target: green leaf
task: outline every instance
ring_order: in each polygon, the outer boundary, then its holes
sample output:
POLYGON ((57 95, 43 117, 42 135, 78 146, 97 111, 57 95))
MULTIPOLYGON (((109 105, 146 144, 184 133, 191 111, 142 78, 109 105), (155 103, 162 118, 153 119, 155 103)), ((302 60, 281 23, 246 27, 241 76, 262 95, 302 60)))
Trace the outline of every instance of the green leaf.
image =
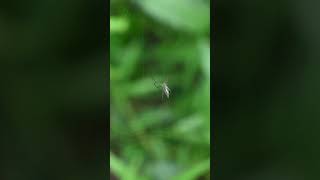
POLYGON ((202 120, 198 114, 194 114, 181 120, 177 123, 176 124, 174 128, 174 132, 178 134, 182 134, 186 135, 189 134, 195 130, 203 125, 203 121, 202 120))
POLYGON ((179 171, 179 167, 174 162, 166 160, 159 160, 161 161, 153 162, 152 166, 149 167, 148 170, 152 175, 154 177, 151 179, 164 180, 169 180, 179 171))
POLYGON ((121 59, 119 59, 121 74, 121 78, 128 78, 133 74, 135 69, 138 69, 136 68, 138 61, 139 63, 139 58, 142 52, 142 48, 140 44, 136 42, 134 42, 130 44, 122 50, 122 54, 119 58, 121 59))
POLYGON ((198 44, 199 51, 200 53, 199 52, 201 59, 202 69, 207 79, 208 78, 210 81, 210 46, 209 42, 208 42, 204 40, 200 40, 198 44))
POLYGON ((115 173, 119 178, 126 180, 141 180, 145 179, 144 177, 140 177, 138 174, 139 169, 142 164, 142 158, 140 157, 132 157, 129 164, 127 165, 126 165, 112 153, 110 153, 110 164, 111 172, 115 173))
POLYGON ((127 31, 129 26, 129 23, 127 19, 126 18, 118 17, 110 17, 110 33, 123 33, 127 31))
POLYGON ((134 1, 137 2, 145 12, 155 18, 161 22, 166 24, 178 30, 186 31, 194 33, 204 33, 209 31, 210 17, 210 10, 208 5, 198 1, 186 0, 138 0, 134 1))
POLYGON ((122 177, 126 172, 126 168, 123 162, 119 159, 112 153, 110 153, 110 166, 111 172, 115 173, 117 176, 122 177))
POLYGON ((199 163, 194 165, 190 168, 182 173, 174 177, 173 180, 192 180, 196 179, 200 176, 205 174, 206 173, 210 171, 210 158, 199 163))

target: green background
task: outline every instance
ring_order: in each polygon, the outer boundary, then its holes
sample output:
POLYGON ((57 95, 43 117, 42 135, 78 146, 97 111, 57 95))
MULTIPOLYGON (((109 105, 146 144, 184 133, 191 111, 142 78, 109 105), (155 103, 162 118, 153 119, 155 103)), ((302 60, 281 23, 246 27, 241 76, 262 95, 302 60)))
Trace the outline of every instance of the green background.
POLYGON ((112 179, 136 180, 145 179, 159 180, 178 179, 184 180, 193 179, 210 179, 210 12, 209 1, 173 0, 160 0, 115 1, 111 1, 110 24, 110 116, 110 167, 112 179), (152 79, 161 82, 168 80, 168 85, 171 90, 170 98, 162 98, 161 90, 156 88, 152 79))
POLYGON ((106 24, 108 18, 105 10, 108 4, 100 0, 30 0, 26 1, 20 0, 6 0, 0 2, 0 180, 7 180, 97 180, 106 179, 106 134, 108 127, 107 117, 108 107, 107 79, 108 75, 107 65, 108 61, 108 31, 106 24))
POLYGON ((319 82, 320 72, 320 50, 319 1, 274 0, 262 1, 250 1, 222 0, 216 2, 214 13, 215 38, 214 61, 213 65, 214 95, 215 111, 214 115, 215 152, 212 156, 216 164, 214 170, 214 179, 223 180, 319 180, 320 154, 320 120, 320 86, 319 82))

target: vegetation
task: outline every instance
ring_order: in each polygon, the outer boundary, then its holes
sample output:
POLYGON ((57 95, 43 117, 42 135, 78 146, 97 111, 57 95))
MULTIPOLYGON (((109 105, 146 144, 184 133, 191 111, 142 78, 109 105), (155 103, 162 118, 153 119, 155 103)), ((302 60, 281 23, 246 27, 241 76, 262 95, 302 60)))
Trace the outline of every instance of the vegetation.
POLYGON ((113 0, 111 4, 110 27, 110 104, 111 122, 110 155, 111 179, 137 180, 150 179, 162 180, 175 179, 179 180, 198 179, 210 179, 210 66, 210 16, 209 1, 175 0, 153 0, 119 1, 113 0), (155 87, 155 82, 160 83, 167 80, 171 91, 170 98, 162 97, 161 89, 155 87))

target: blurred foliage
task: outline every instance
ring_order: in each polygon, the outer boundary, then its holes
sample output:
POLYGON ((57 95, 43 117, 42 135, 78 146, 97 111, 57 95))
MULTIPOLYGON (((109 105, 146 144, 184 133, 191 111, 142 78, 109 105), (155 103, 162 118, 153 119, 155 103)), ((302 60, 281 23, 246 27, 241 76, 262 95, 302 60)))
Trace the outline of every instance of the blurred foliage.
POLYGON ((115 0, 111 1, 110 26, 110 114, 111 118, 110 155, 111 179, 137 180, 144 179, 166 180, 171 179, 183 180, 194 179, 210 179, 210 52, 210 17, 209 1, 175 0, 164 0, 160 1, 154 0, 115 0), (152 79, 161 82, 168 80, 168 85, 171 90, 170 99, 162 99, 160 90, 156 88, 152 79))
POLYGON ((0 19, 0 139, 0 180, 52 180, 56 179, 75 180, 96 180, 106 178, 105 161, 106 140, 105 135, 107 123, 108 95, 106 86, 108 47, 106 33, 106 2, 99 0, 61 0, 47 1, 31 0, 27 1, 17 0, 3 1, 1 2, 0 19))
POLYGON ((214 158, 217 163, 214 167, 214 179, 224 180, 319 180, 320 154, 320 135, 319 131, 320 127, 320 85, 319 81, 320 73, 319 52, 320 38, 320 26, 318 22, 320 17, 320 1, 280 1, 276 0, 264 1, 247 1, 230 0, 217 2, 214 14, 215 40, 214 63, 214 103, 215 108, 214 119, 216 154, 214 158))

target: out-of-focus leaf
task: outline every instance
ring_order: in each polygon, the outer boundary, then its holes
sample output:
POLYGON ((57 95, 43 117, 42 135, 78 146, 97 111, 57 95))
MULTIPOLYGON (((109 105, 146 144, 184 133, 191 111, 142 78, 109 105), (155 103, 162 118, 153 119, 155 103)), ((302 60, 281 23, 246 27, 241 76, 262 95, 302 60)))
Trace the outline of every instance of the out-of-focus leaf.
POLYGON ((151 76, 140 80, 133 82, 129 84, 126 84, 124 88, 127 93, 129 97, 134 97, 145 96, 152 92, 158 91, 160 96, 159 97, 161 96, 161 91, 155 87, 154 82, 152 79, 153 76, 151 76))
POLYGON ((208 78, 210 81, 210 47, 209 43, 203 40, 201 40, 201 42, 200 40, 198 44, 201 60, 202 68, 204 73, 207 79, 208 78))
POLYGON ((159 128, 159 125, 167 123, 163 120, 169 116, 168 111, 167 109, 160 109, 158 110, 152 110, 141 113, 141 115, 129 122, 132 125, 129 127, 133 128, 130 130, 133 132, 127 131, 129 130, 122 132, 116 132, 112 135, 117 136, 125 136, 130 135, 135 132, 136 133, 140 133, 146 129, 152 127, 156 127, 157 124, 159 128))
POLYGON ((193 180, 198 178, 199 176, 204 174, 205 173, 210 171, 210 159, 208 159, 194 165, 187 170, 182 173, 178 175, 171 179, 176 180, 193 180))
POLYGON ((209 7, 205 4, 200 2, 189 0, 135 0, 141 6, 144 11, 160 21, 182 31, 187 31, 195 33, 203 33, 208 31, 210 22, 210 11, 209 7))
POLYGON ((172 64, 176 62, 193 61, 197 58, 198 54, 197 47, 195 42, 191 40, 182 39, 174 42, 164 42, 160 44, 149 52, 146 52, 149 58, 150 55, 150 59, 151 58, 166 59, 164 63, 168 64, 172 64))
POLYGON ((195 115, 190 116, 181 120, 176 124, 175 124, 174 128, 174 132, 182 135, 184 134, 188 134, 193 133, 193 130, 197 129, 197 128, 202 126, 203 124, 203 122, 199 115, 195 114, 195 115))
POLYGON ((152 164, 150 168, 148 170, 150 174, 152 174, 153 179, 160 180, 167 180, 172 178, 179 170, 178 166, 172 162, 168 161, 166 161, 162 160, 152 164))
POLYGON ((111 84, 115 81, 120 80, 121 76, 119 69, 120 68, 113 67, 111 64, 109 70, 110 68, 110 78, 111 84))
POLYGON ((138 174, 139 168, 140 168, 142 164, 142 160, 141 157, 133 157, 130 159, 130 163, 127 165, 126 165, 112 153, 110 153, 110 164, 111 172, 112 172, 118 176, 119 178, 127 180, 144 180, 145 178, 141 176, 141 178, 138 174))
POLYGON ((121 79, 124 79, 130 77, 137 68, 136 67, 137 64, 142 51, 141 45, 135 42, 123 49, 120 57, 119 58, 119 64, 121 72, 121 79))
POLYGON ((129 27, 129 23, 127 19, 122 17, 110 17, 110 32, 111 34, 116 33, 123 33, 127 31, 129 27))
POLYGON ((136 130, 140 130, 156 125, 160 125, 164 123, 164 119, 170 117, 170 112, 168 109, 158 108, 160 109, 147 110, 142 113, 141 116, 137 117, 137 119, 134 124, 134 126, 136 130))
POLYGON ((113 153, 110 153, 110 166, 111 172, 112 172, 118 176, 121 177, 123 177, 126 172, 126 168, 123 162, 116 157, 113 153))

